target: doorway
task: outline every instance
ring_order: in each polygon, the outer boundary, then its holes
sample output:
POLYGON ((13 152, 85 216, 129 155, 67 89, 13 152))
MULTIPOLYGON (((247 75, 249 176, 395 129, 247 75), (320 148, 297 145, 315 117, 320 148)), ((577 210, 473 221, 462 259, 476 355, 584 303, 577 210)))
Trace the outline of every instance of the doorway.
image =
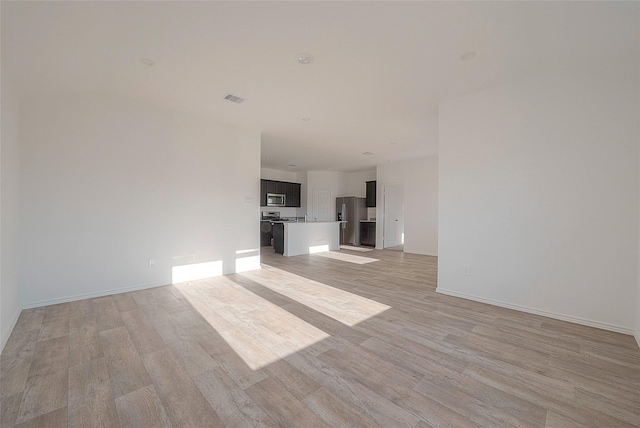
POLYGON ((392 185, 384 185, 384 192, 383 235, 383 248, 388 249, 394 249, 402 251, 404 243, 404 184, 396 184, 392 185))
POLYGON ((330 203, 331 197, 331 193, 329 190, 319 189, 314 189, 312 197, 313 197, 312 204, 312 217, 313 221, 332 221, 332 216, 333 210, 335 207, 335 202, 333 205, 330 203))

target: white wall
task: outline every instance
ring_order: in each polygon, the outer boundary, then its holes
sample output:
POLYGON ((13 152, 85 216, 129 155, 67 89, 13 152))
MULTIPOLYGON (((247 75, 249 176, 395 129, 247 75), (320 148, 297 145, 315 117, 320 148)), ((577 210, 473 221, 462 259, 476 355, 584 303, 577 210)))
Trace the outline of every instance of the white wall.
POLYGON ((347 173, 344 174, 344 194, 338 195, 336 196, 347 196, 366 197, 366 181, 375 181, 377 178, 377 173, 375 168, 370 170, 347 173))
POLYGON ((20 159, 19 134, 19 108, 6 72, 2 71, 1 80, 1 136, 0 159, 0 312, 0 351, 4 348, 21 310, 19 295, 19 232, 20 222, 19 209, 20 205, 19 172, 20 159))
POLYGON ((574 75, 555 74, 539 76, 490 89, 442 103, 440 107, 440 139, 439 158, 440 186, 438 291, 446 293, 628 333, 634 330, 638 265, 639 135, 638 84, 574 75), (462 265, 470 265, 470 276, 463 275, 462 265))
POLYGON ((376 248, 382 248, 383 236, 384 186, 396 184, 404 184, 405 193, 404 198, 405 211, 404 222, 404 232, 405 236, 404 247, 404 252, 437 256, 438 252, 438 158, 433 156, 379 165, 377 169, 376 236, 376 248))
POLYGON ((85 96, 32 101, 24 103, 21 117, 22 185, 22 304, 28 306, 143 287, 171 283, 173 266, 190 265, 189 254, 195 254, 195 263, 222 262, 222 273, 235 272, 236 251, 259 249, 259 221, 260 135, 257 131, 242 130, 129 101, 85 96), (148 259, 155 259, 155 267, 149 267, 148 259))
POLYGON ((290 171, 284 171, 266 168, 261 168, 261 179, 289 182, 297 182, 297 176, 296 172, 290 171))
MULTIPOLYGON (((638 255, 638 265, 637 263, 638 271, 637 282, 636 299, 637 303, 636 310, 636 318, 635 333, 634 335, 637 343, 640 347, 640 228, 639 226, 638 245, 639 250, 638 255)), ((638 98, 640 101, 640 88, 639 90, 638 98)), ((638 123, 640 123, 640 117, 638 117, 638 123)), ((640 139, 639 137, 638 145, 640 146, 640 139)), ((638 219, 640 222, 640 213, 638 219)))

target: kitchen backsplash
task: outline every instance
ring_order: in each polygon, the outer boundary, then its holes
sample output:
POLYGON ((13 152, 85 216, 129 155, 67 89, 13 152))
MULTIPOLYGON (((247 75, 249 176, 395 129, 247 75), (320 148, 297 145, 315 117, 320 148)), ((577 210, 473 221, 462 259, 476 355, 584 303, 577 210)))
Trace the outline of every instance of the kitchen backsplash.
POLYGON ((288 207, 261 207, 261 212, 266 211, 273 211, 280 212, 280 217, 302 217, 306 214, 306 210, 302 208, 288 207))
POLYGON ((375 219, 376 217, 376 208, 374 207, 369 207, 371 208, 367 208, 367 219, 370 220, 375 219))

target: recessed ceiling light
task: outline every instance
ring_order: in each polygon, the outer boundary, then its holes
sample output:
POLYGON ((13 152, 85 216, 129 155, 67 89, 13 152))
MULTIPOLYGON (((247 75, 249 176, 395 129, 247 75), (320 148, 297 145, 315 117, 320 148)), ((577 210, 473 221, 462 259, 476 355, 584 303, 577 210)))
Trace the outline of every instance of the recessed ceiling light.
POLYGON ((314 57, 310 53, 304 52, 297 54, 296 59, 298 63, 303 64, 309 64, 313 61, 314 57))
POLYGON ((311 118, 307 117, 303 118, 302 117, 302 121, 307 121, 305 122, 311 121, 311 118))
POLYGON ((155 63, 152 59, 146 58, 140 58, 139 61, 143 64, 149 66, 154 66, 155 64, 155 63))
POLYGON ((464 53, 460 56, 460 60, 465 61, 471 60, 471 59, 475 58, 476 54, 476 52, 474 51, 469 51, 464 53))
POLYGON ((361 154, 369 156, 375 154, 371 152, 364 152, 361 154))
POLYGON ((290 164, 287 166, 291 167, 295 167, 298 165, 294 164, 290 164))

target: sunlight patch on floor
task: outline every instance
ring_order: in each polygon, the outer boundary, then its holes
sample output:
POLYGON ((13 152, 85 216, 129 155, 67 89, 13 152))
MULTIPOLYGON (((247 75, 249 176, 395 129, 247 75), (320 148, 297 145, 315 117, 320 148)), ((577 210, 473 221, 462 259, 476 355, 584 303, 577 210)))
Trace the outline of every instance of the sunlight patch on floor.
POLYGON ((200 263, 196 263, 172 267, 172 284, 175 284, 190 281, 219 276, 223 275, 223 264, 221 260, 215 261, 200 263))
POLYGON ((330 252, 319 253, 314 255, 317 256, 324 257, 356 264, 365 264, 375 262, 380 260, 372 258, 359 256, 336 251, 328 251, 330 252))
POLYGON ((329 245, 327 244, 323 245, 311 246, 309 248, 309 254, 316 254, 324 252, 329 251, 329 245))
POLYGON ((328 334, 276 305, 228 279, 228 276, 175 285, 189 302, 218 333, 251 369, 256 370, 310 346, 328 337, 328 334))
POLYGON ((272 290, 349 326, 353 326, 385 311, 391 307, 370 299, 315 281, 263 264, 263 268, 259 271, 246 272, 242 275, 272 290))

